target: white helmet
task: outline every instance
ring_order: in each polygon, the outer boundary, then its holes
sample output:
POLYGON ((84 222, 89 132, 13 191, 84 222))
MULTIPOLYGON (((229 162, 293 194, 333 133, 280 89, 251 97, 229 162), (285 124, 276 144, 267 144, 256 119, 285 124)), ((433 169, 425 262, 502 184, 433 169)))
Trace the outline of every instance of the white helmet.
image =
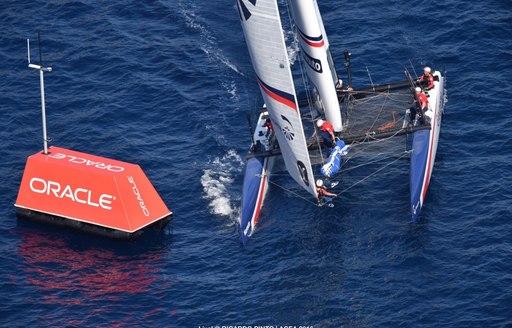
POLYGON ((317 127, 321 127, 323 125, 324 121, 322 119, 318 119, 316 123, 317 127))
POLYGON ((416 87, 415 90, 417 93, 421 92, 421 88, 420 87, 416 87))
POLYGON ((323 180, 321 179, 317 179, 316 182, 316 186, 321 187, 323 186, 323 180))
POLYGON ((427 67, 424 68, 424 72, 428 72, 429 74, 431 72, 431 68, 427 66, 427 67))
POLYGON ((340 79, 339 78, 337 85, 338 87, 342 87, 343 83, 344 82, 340 79))

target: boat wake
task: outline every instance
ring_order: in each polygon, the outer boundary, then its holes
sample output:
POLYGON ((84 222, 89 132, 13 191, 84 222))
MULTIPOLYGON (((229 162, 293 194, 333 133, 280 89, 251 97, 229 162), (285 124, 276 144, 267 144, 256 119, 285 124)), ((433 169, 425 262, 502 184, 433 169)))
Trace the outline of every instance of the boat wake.
POLYGON ((200 48, 207 56, 210 60, 219 62, 227 67, 239 75, 244 77, 244 75, 223 53, 218 44, 216 37, 209 27, 204 22, 204 18, 198 16, 197 11, 198 11, 194 4, 187 1, 184 3, 179 3, 180 13, 185 19, 187 27, 199 33, 201 40, 200 48))
POLYGON ((229 191, 231 185, 233 184, 235 175, 239 175, 243 171, 244 163, 239 154, 234 150, 229 150, 222 158, 216 157, 212 162, 208 163, 208 168, 204 172, 201 178, 201 183, 203 187, 204 194, 203 198, 208 200, 210 212, 215 215, 224 216, 229 217, 233 223, 240 221, 240 208, 231 204, 240 204, 240 193, 237 193, 237 196, 232 196, 229 191))

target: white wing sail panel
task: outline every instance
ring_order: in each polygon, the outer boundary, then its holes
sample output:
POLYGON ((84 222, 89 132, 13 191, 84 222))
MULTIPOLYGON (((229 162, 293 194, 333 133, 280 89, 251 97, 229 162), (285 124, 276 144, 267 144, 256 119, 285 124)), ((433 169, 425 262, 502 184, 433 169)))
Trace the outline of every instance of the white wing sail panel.
POLYGON ((313 195, 316 196, 316 191, 312 169, 303 128, 298 107, 297 101, 279 14, 276 0, 236 0, 244 33, 254 69, 256 73, 259 86, 273 124, 287 170, 296 182, 313 195))
POLYGON ((291 9, 295 24, 298 30, 298 34, 302 57, 306 63, 306 70, 309 78, 317 90, 320 96, 327 120, 331 122, 335 131, 342 131, 342 122, 337 94, 333 80, 334 75, 332 71, 327 57, 328 43, 325 32, 316 1, 312 0, 289 0, 289 6, 291 9))
POLYGON ((330 49, 330 46, 321 15, 319 9, 318 4, 316 0, 314 0, 315 9, 317 17, 318 22, 320 26, 324 41, 324 47, 329 65, 334 85, 335 84, 337 83, 339 78, 335 68, 334 62, 332 56, 330 49))

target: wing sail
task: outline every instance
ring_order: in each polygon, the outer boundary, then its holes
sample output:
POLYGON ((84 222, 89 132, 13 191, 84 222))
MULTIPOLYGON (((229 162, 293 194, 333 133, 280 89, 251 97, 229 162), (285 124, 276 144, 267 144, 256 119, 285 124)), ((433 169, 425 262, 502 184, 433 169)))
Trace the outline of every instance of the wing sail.
POLYGON ((314 178, 301 119, 294 86, 278 8, 276 0, 236 0, 246 41, 259 86, 265 103, 274 126, 277 139, 279 143, 286 167, 289 173, 297 183, 310 193, 316 197, 316 189, 314 183, 314 178))
POLYGON ((328 41, 325 35, 325 31, 316 2, 312 0, 292 0, 289 4, 297 30, 302 56, 305 63, 307 73, 310 81, 312 82, 320 96, 327 120, 333 125, 335 131, 342 131, 342 122, 337 94, 333 80, 337 74, 333 71, 329 61, 330 52, 328 41))

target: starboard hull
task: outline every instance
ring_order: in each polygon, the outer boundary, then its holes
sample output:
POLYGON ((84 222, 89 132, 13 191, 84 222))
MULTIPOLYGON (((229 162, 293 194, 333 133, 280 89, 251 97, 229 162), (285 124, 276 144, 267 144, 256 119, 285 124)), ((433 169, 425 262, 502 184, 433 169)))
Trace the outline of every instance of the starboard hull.
POLYGON ((430 116, 430 130, 422 130, 414 132, 412 138, 412 149, 410 165, 410 183, 411 213, 413 222, 417 222, 426 197, 432 173, 436 155, 443 112, 444 110, 444 78, 439 71, 434 73, 438 80, 434 84, 434 88, 429 91, 429 108, 432 112, 430 116))

